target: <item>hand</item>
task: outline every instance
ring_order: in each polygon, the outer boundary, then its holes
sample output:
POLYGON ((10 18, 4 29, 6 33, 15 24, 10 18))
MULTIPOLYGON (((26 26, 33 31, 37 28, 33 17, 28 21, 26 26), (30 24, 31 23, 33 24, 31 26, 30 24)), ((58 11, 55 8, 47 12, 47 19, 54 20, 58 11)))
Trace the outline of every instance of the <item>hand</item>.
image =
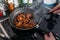
POLYGON ((57 5, 57 6, 53 8, 50 12, 56 13, 60 13, 60 4, 57 5))
POLYGON ((55 40, 55 38, 51 32, 50 31, 49 35, 45 35, 44 38, 44 40, 55 40))

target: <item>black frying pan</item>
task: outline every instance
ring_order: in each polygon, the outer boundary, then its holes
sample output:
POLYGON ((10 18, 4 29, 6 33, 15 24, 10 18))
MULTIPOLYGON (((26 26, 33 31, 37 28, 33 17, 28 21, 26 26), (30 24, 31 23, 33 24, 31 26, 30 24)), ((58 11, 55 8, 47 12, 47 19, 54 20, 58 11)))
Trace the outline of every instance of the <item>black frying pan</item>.
POLYGON ((19 8, 15 10, 10 14, 9 19, 9 21, 12 26, 13 27, 20 30, 27 30, 35 28, 38 23, 39 23, 40 19, 40 15, 37 14, 39 13, 35 12, 35 10, 27 8, 19 8), (23 14, 31 13, 33 15, 33 19, 32 20, 37 24, 32 28, 17 28, 14 24, 14 20, 17 15, 21 13, 25 13, 23 14))

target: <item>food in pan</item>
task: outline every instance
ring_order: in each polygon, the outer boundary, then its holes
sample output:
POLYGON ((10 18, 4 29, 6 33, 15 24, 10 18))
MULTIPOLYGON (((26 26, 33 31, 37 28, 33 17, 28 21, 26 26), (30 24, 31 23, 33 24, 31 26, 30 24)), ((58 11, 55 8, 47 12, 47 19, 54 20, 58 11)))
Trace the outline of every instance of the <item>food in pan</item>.
POLYGON ((33 15, 30 13, 25 14, 21 13, 15 17, 14 21, 14 25, 19 28, 33 28, 36 24, 33 20, 33 15))
POLYGON ((27 16, 27 18, 32 18, 32 14, 28 13, 27 16))

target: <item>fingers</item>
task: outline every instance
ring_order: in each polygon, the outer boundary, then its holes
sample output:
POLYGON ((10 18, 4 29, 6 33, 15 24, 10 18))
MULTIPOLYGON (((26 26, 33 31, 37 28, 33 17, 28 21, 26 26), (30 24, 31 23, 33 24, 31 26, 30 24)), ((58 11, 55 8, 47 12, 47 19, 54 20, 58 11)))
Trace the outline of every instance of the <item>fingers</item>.
POLYGON ((44 37, 48 38, 48 36, 46 34, 44 37))
POLYGON ((51 32, 50 31, 49 36, 47 35, 44 36, 44 40, 55 40, 55 38, 51 32))
POLYGON ((60 4, 57 5, 57 6, 53 8, 50 12, 52 12, 60 8, 60 4))
POLYGON ((50 31, 49 35, 50 37, 54 37, 52 33, 50 31))
POLYGON ((52 33, 50 32, 48 36, 47 34, 44 36, 45 38, 54 37, 52 33))
POLYGON ((45 40, 48 40, 48 36, 46 34, 44 37, 45 40))
POLYGON ((53 12, 54 13, 60 13, 60 9, 53 12))

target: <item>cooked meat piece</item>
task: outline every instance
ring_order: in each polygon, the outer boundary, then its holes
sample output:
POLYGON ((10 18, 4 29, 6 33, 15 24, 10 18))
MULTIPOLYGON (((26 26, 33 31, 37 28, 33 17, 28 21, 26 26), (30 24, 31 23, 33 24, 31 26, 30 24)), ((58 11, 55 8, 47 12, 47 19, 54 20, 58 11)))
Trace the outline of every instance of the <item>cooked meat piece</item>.
POLYGON ((23 26, 24 28, 28 28, 29 26, 29 24, 24 23, 23 26))
POLYGON ((15 26, 19 28, 20 27, 21 27, 23 22, 21 21, 20 23, 16 18, 14 21, 15 26))
POLYGON ((31 24, 30 23, 29 28, 32 28, 35 27, 31 24))
POLYGON ((24 14, 20 14, 21 17, 26 18, 26 15, 24 14))
POLYGON ((19 16, 23 16, 25 14, 21 13, 20 12, 19 16))
POLYGON ((23 17, 19 17, 19 21, 22 21, 23 19, 23 17))
POLYGON ((32 14, 30 13, 25 15, 27 15, 27 18, 32 18, 32 14))
POLYGON ((23 17, 19 15, 18 14, 17 18, 19 21, 23 20, 23 17))
POLYGON ((26 15, 23 15, 23 18, 26 18, 26 15))
POLYGON ((19 28, 22 27, 22 22, 18 22, 18 24, 16 21, 15 26, 19 28))
POLYGON ((31 19, 26 18, 24 21, 24 23, 29 23, 29 22, 31 19))

